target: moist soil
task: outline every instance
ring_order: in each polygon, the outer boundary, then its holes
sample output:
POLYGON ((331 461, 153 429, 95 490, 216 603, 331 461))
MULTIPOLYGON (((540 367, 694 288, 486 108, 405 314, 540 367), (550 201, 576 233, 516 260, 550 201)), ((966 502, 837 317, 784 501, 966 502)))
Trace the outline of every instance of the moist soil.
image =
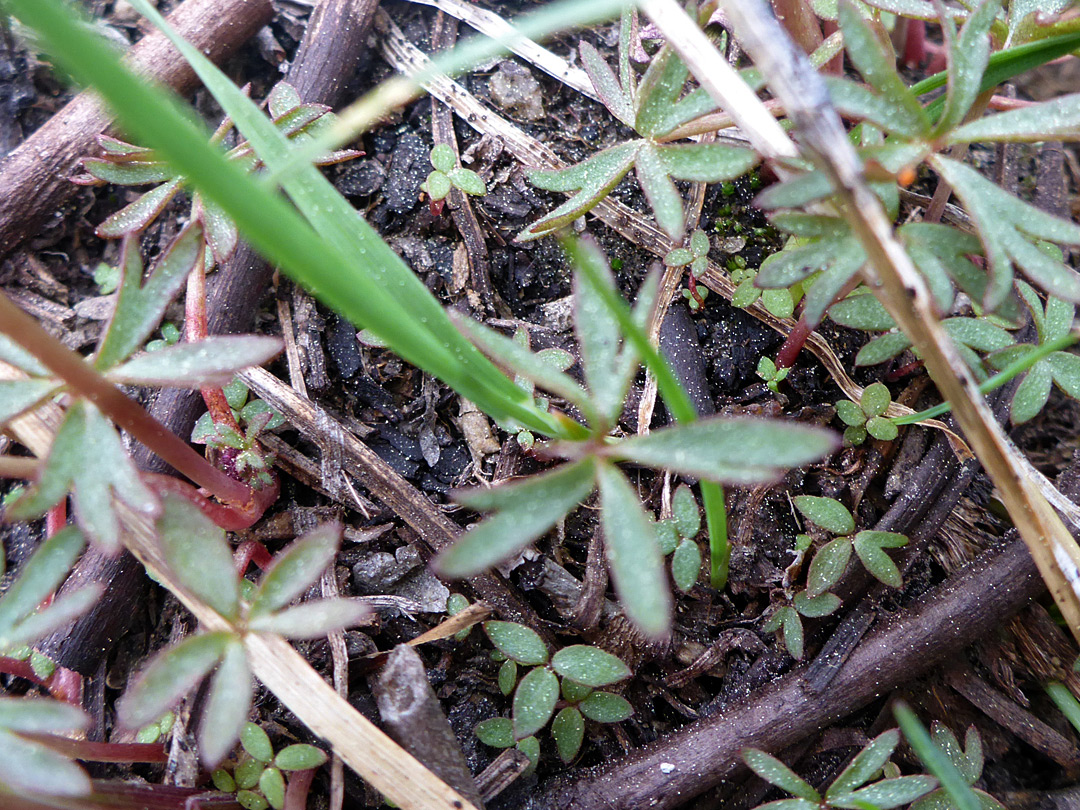
MULTIPOLYGON (((569 767, 560 763, 548 732, 540 732, 542 756, 535 774, 520 778, 488 806, 515 808, 573 769, 614 762, 639 746, 754 693, 796 664, 760 617, 779 600, 796 533, 803 531, 790 502, 793 494, 827 495, 854 505, 860 527, 873 525, 909 483, 907 473, 932 439, 916 427, 892 448, 874 443, 843 450, 825 464, 791 473, 773 487, 728 490, 733 550, 730 587, 719 593, 703 578, 678 598, 674 638, 660 648, 639 642, 618 616, 575 630, 544 573, 552 563, 581 580, 598 519, 590 506, 575 511, 558 532, 505 567, 509 579, 561 644, 592 643, 623 656, 636 673, 620 690, 635 708, 632 719, 609 727, 589 722, 581 754, 569 767), (730 649, 693 678, 679 674, 721 638, 731 639, 730 649)), ((554 239, 515 245, 514 236, 561 200, 526 183, 521 166, 507 154, 494 154, 462 120, 454 118, 460 152, 475 156, 490 193, 472 201, 489 249, 494 307, 487 307, 454 262, 462 241, 447 210, 433 216, 421 192, 432 144, 431 103, 426 97, 397 112, 358 141, 363 157, 325 170, 333 182, 447 306, 502 326, 527 324, 534 348, 577 346, 568 320, 571 271, 554 239)), ((448 388, 358 338, 356 328, 281 279, 263 300, 256 331, 281 335, 277 302, 291 305, 310 396, 347 425, 400 474, 465 527, 477 517, 452 505, 451 489, 537 472, 545 467, 510 434, 496 430, 499 450, 478 454, 461 429, 461 399, 448 388)), ((342 594, 398 596, 371 627, 345 633, 352 669, 348 700, 378 723, 378 712, 362 672, 366 655, 413 638, 443 620, 449 588, 429 574, 415 536, 394 513, 359 492, 364 511, 347 498, 337 502, 284 474, 281 498, 258 525, 234 539, 260 539, 273 553, 293 537, 288 527, 336 517, 350 528, 335 567, 342 594)), ((664 345, 683 368, 706 378, 708 406, 722 414, 784 415, 807 422, 829 424, 842 393, 806 351, 776 395, 754 373, 760 356, 774 356, 784 338, 714 294, 697 313, 678 295, 668 317, 688 322, 677 346, 664 345)), ((116 264, 119 244, 96 238, 93 227, 134 197, 128 188, 81 189, 67 208, 0 265, 0 284, 75 350, 92 350, 109 308, 92 275, 100 262, 116 264)), ((970 723, 980 732, 988 755, 983 785, 994 794, 1063 788, 1072 776, 933 677, 910 685, 785 752, 786 761, 813 784, 825 784, 863 743, 889 724, 888 701, 899 696, 913 703, 925 721, 942 720, 960 736, 970 723)), ((467 89, 568 160, 579 160, 629 135, 604 108, 517 59, 491 61, 460 79, 467 89), (525 87, 524 98, 508 104, 498 88, 509 81, 525 87)), ((509 700, 498 688, 493 648, 478 628, 462 641, 444 640, 418 648, 472 772, 485 769, 500 752, 479 743, 472 730, 479 721, 509 713, 509 700)), ((86 704, 99 739, 124 739, 114 724, 114 704, 135 668, 190 626, 172 598, 155 587, 90 678, 86 704)), ((889 594, 886 607, 894 609, 922 593, 983 546, 994 544, 1007 530, 989 498, 989 485, 979 476, 955 512, 911 562, 902 592, 889 594)), ((0 153, 6 153, 56 112, 72 94, 29 46, 6 34, 0 40, 0 153)), ((753 201, 766 176, 750 176, 707 189, 700 222, 713 243, 712 258, 725 262, 737 254, 753 269, 781 243, 753 201)), ((230 77, 264 99, 294 52, 307 20, 307 3, 282 1, 267 32, 224 65, 230 77)), ((969 667, 1076 742, 1067 724, 1051 708, 1009 637, 973 648, 964 658, 969 667)), ((1055 392, 1048 409, 1013 436, 1051 479, 1071 462, 1078 405, 1055 392)), ((587 227, 613 261, 619 286, 630 299, 657 259, 590 218, 587 227)), ((860 384, 887 379, 895 399, 932 403, 933 389, 909 358, 854 374, 860 384)), ((317 741, 263 689, 256 698, 257 719, 277 744, 317 741)), ((112 36, 128 42, 144 29, 127 3, 93 0, 85 4, 112 36)), ((190 210, 188 200, 176 200, 142 237, 148 263, 182 227, 190 210)), ((688 806, 741 808, 781 797, 746 779, 688 806)), ((428 51, 433 9, 389 2, 383 6, 416 45, 428 51)), ((41 525, 7 524, 3 546, 13 572, 40 540, 41 525)), ((343 96, 350 99, 392 75, 372 46, 343 96)), ((175 761, 167 773, 161 767, 91 766, 101 778, 178 779, 175 761)), ((826 324, 821 329, 849 369, 866 336, 826 324)), ((381 798, 347 771, 345 807, 380 807, 381 798)), ((634 480, 648 507, 660 512, 664 477, 635 470, 634 480)), ((824 644, 836 627, 835 618, 807 621, 808 658, 824 644)), ((331 677, 328 643, 317 641, 299 645, 313 667, 331 677)), ((287 425, 277 432, 284 440, 317 461, 320 450, 287 425)), ((636 182, 627 179, 613 196, 648 215, 636 182)), ((604 26, 582 35, 610 56, 617 28, 604 26)), ((643 376, 629 398, 621 429, 635 431, 643 376)), ((315 781, 309 807, 327 807, 328 777, 324 768, 315 781)), ((194 104, 213 126, 221 115, 207 92, 198 91, 194 104)), ((12 695, 30 691, 28 682, 6 676, 0 683, 12 695)), ((864 582, 845 603, 841 616, 871 592, 864 582)), ((570 54, 577 35, 561 35, 550 47, 570 54)), ((897 758, 909 773, 918 766, 903 748, 897 758)), ((179 784, 206 784, 180 768, 179 784)), ((177 303, 166 319, 179 324, 184 314, 177 303)), ((288 379, 283 358, 269 369, 288 379)), ((504 4, 496 10, 512 17, 519 4, 504 4)), ((667 419, 659 405, 653 427, 667 419)))

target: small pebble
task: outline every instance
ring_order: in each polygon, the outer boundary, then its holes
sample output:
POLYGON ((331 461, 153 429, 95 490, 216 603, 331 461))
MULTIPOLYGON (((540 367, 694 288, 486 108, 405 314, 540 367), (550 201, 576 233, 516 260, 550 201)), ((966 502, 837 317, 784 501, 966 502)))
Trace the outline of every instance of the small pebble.
POLYGON ((665 774, 671 774, 675 769, 675 764, 665 762, 660 764, 660 768, 661 772, 665 774))

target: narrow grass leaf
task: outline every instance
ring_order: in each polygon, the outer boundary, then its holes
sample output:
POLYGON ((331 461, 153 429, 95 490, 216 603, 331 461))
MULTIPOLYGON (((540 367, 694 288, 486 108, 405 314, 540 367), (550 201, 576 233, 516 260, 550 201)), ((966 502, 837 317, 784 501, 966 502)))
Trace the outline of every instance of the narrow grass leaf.
POLYGON ((584 645, 573 645, 560 650, 552 657, 551 666, 561 676, 577 683, 596 688, 616 683, 631 676, 632 672, 628 666, 616 656, 592 646, 584 645))
POLYGON ((584 737, 584 720, 580 711, 574 707, 565 707, 556 716, 552 724, 551 732, 556 745, 557 752, 563 763, 568 764, 576 757, 581 747, 584 737))
POLYGON ((594 462, 586 459, 522 481, 494 488, 455 493, 455 498, 469 508, 480 510, 498 509, 498 514, 471 528, 450 548, 442 552, 433 562, 434 568, 445 576, 460 577, 471 576, 516 553, 548 531, 567 513, 587 497, 594 487, 594 462))
POLYGON ((216 665, 225 651, 232 636, 225 632, 213 632, 190 637, 156 655, 134 680, 117 703, 117 718, 125 728, 136 729, 155 721, 197 685, 216 665))
POLYGON ((324 637, 331 632, 364 624, 371 620, 372 608, 361 599, 343 597, 310 601, 272 613, 254 617, 249 624, 250 629, 257 632, 274 633, 294 640, 307 640, 324 637))
POLYGON ((523 677, 514 695, 512 706, 514 736, 518 740, 530 737, 546 725, 551 717, 559 694, 559 684, 555 674, 545 667, 537 667, 523 677))
POLYGON ((247 662, 242 642, 234 638, 228 643, 217 671, 212 678, 198 730, 198 747, 200 760, 207 769, 215 768, 232 750, 240 736, 250 712, 254 691, 254 683, 247 662))
POLYGON ((548 649, 538 634, 530 628, 514 622, 490 621, 484 623, 483 629, 496 648, 510 659, 524 666, 533 666, 546 664, 549 659, 548 649))
POLYGON ((189 273, 203 258, 204 237, 201 223, 193 222, 187 226, 158 261, 149 278, 143 283, 138 241, 132 236, 125 241, 121 259, 122 276, 115 311, 98 347, 94 362, 97 370, 107 370, 125 359, 138 348, 158 325, 168 305, 183 286, 189 273))
POLYGON ((759 483, 776 479, 787 469, 801 466, 820 459, 836 448, 838 443, 833 433, 824 430, 775 420, 717 417, 669 427, 621 442, 609 450, 609 456, 656 468, 668 469, 682 474, 735 484, 759 483))
POLYGON ((601 463, 597 469, 601 501, 601 520, 605 540, 604 547, 616 590, 628 618, 647 635, 655 638, 664 637, 670 631, 671 615, 671 597, 663 564, 651 520, 646 514, 637 495, 623 474, 611 464, 601 463))
POLYGON ((302 536, 276 555, 272 564, 264 574, 251 601, 251 616, 259 616, 279 610, 308 589, 334 560, 341 537, 341 525, 335 522, 322 525, 302 536))
POLYGON ((743 751, 742 756, 747 765, 761 778, 767 782, 801 799, 817 803, 821 802, 821 795, 783 763, 765 752, 751 748, 743 751))
POLYGON ((193 503, 167 492, 162 498, 163 509, 157 527, 162 553, 173 575, 180 584, 225 618, 234 620, 239 614, 239 589, 238 578, 224 532, 193 503))
POLYGON ((107 376, 117 382, 130 384, 185 388, 195 388, 211 385, 222 385, 230 381, 238 371, 266 363, 280 352, 284 346, 280 338, 266 336, 247 335, 210 337, 195 343, 181 343, 152 352, 143 353, 112 369, 107 376))
POLYGON ((928 771, 938 779, 954 804, 957 810, 980 810, 981 803, 959 769, 933 741, 930 735, 912 710, 904 702, 897 702, 892 709, 905 737, 928 771))
POLYGON ((91 794, 91 782, 86 773, 74 762, 59 754, 0 729, 0 785, 34 796, 80 797, 91 794))

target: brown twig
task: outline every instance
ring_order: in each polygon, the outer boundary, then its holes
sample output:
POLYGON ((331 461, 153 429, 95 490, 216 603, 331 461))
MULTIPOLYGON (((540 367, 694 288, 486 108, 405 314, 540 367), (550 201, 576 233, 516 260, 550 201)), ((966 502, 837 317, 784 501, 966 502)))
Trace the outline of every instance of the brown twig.
MULTIPOLYGON (((79 95, 0 162, 0 187, 5 191, 0 197, 0 255, 6 254, 21 242, 37 233, 40 225, 60 209, 79 189, 67 180, 80 159, 95 150, 97 136, 108 130, 111 117, 94 94, 88 91, 79 95)), ((178 32, 213 61, 220 62, 270 21, 273 12, 270 0, 187 0, 168 19, 178 32)), ((126 57, 127 63, 145 77, 184 93, 195 87, 196 79, 190 66, 159 31, 146 36, 130 49, 126 57)))

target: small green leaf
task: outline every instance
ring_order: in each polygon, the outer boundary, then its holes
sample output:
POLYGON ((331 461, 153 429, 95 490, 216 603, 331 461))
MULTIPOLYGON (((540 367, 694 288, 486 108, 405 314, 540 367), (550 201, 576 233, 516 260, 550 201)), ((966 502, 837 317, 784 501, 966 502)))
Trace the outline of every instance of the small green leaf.
POLYGON ((879 382, 875 382, 865 388, 860 401, 861 408, 867 417, 880 416, 886 412, 891 401, 891 395, 887 387, 879 382))
POLYGON ((229 793, 235 793, 237 789, 236 783, 231 774, 225 770, 221 768, 212 771, 211 778, 215 788, 219 791, 229 793))
POLYGON ((1016 340, 1007 331, 983 319, 967 318, 950 318, 942 321, 943 328, 949 334, 950 338, 956 342, 977 350, 987 352, 998 351, 1014 344, 1016 340))
POLYGON ((430 161, 432 166, 437 170, 444 173, 448 173, 454 168, 456 161, 456 156, 452 147, 445 143, 435 144, 430 153, 430 161))
POLYGON ((892 421, 884 417, 876 416, 868 420, 866 424, 866 429, 868 433, 876 439, 883 441, 894 441, 898 436, 898 428, 892 421))
POLYGON ((807 577, 807 594, 811 599, 826 593, 840 580, 848 564, 852 551, 852 542, 847 537, 840 537, 824 545, 815 555, 810 565, 807 577))
POLYGON ((710 243, 708 235, 702 229, 698 228, 692 232, 690 242, 690 249, 694 257, 699 258, 707 256, 710 248, 710 243))
POLYGON ((500 667, 498 674, 498 683, 500 690, 505 697, 513 691, 517 681, 518 667, 516 661, 508 658, 500 667))
POLYGON ((557 651, 551 660, 551 667, 561 676, 580 684, 595 688, 609 685, 625 679, 632 675, 630 668, 618 657, 592 646, 584 645, 573 645, 557 651))
MULTIPOLYGON (((716 143, 705 144, 674 144, 659 146, 656 151, 662 169, 669 176, 675 179, 687 181, 714 183, 735 178, 744 174, 756 165, 759 159, 753 150, 716 143)), ((704 250, 697 255, 704 255, 708 250, 707 244, 704 250)))
POLYGON ((1053 377, 1050 366, 1045 362, 1038 362, 1031 368, 1017 387, 1011 400, 1010 411, 1011 419, 1014 425, 1019 425, 1032 419, 1042 410, 1048 400, 1053 381, 1053 377))
POLYGON ((660 156, 659 148, 650 142, 646 142, 639 150, 635 160, 636 176, 659 225, 673 241, 682 239, 685 223, 682 198, 667 172, 666 167, 660 156))
POLYGON ((514 745, 513 725, 510 718, 496 717, 481 722, 474 728, 474 732, 478 739, 486 745, 497 748, 508 748, 514 745))
POLYGON ((899 730, 892 729, 883 733, 870 742, 856 755, 845 769, 833 782, 827 790, 826 798, 831 800, 834 796, 852 792, 862 786, 876 775, 889 759, 899 742, 899 730))
POLYGON ((276 555, 272 564, 261 579, 251 606, 252 616, 270 613, 280 609, 307 590, 334 560, 341 537, 341 526, 337 523, 329 523, 318 527, 295 541, 276 555))
POLYGON ((1054 140, 1076 140, 1080 134, 1080 94, 1071 94, 1022 109, 998 113, 972 121, 948 134, 949 143, 970 143, 990 141, 999 142, 1020 142, 1054 140))
POLYGON ((259 780, 259 788, 269 804, 275 810, 283 810, 285 798, 285 783, 283 775, 278 768, 270 767, 263 770, 259 780))
POLYGON ((838 324, 851 328, 867 331, 885 331, 895 328, 895 323, 883 305, 872 294, 866 293, 854 294, 831 306, 828 311, 829 317, 838 324))
POLYGON ((488 621, 483 624, 483 629, 495 647, 509 658, 525 666, 545 665, 549 659, 548 650, 540 636, 532 629, 518 623, 498 621, 488 621))
POLYGON ((660 124, 665 123, 671 109, 685 85, 689 72, 686 66, 670 46, 666 45, 652 59, 638 86, 636 104, 637 108, 634 123, 634 129, 645 137, 650 138, 666 134, 660 131, 660 124))
POLYGON ((144 342, 161 320, 166 308, 184 284, 189 273, 203 257, 203 230, 201 224, 193 222, 184 229, 158 261, 149 278, 144 283, 138 240, 130 237, 125 240, 121 259, 122 279, 113 316, 102 338, 95 356, 94 365, 100 371, 107 370, 127 358, 144 342))
POLYGON ((664 265, 671 267, 681 267, 691 263, 694 257, 690 250, 685 248, 677 248, 668 252, 664 258, 664 265))
POLYGON ((737 484, 748 484, 776 480, 787 468, 798 467, 819 459, 836 448, 836 439, 828 431, 776 420, 714 417, 660 429, 645 436, 633 437, 609 448, 608 455, 655 468, 663 468, 686 475, 737 484))
POLYGON ((256 724, 251 722, 246 722, 243 727, 240 736, 241 745, 248 754, 256 760, 263 763, 268 763, 273 760, 274 756, 273 748, 270 739, 264 730, 256 724))
POLYGON ((319 638, 335 631, 364 624, 371 620, 372 608, 361 598, 347 598, 343 597, 313 600, 275 612, 252 617, 248 627, 252 632, 273 633, 292 639, 302 640, 319 638))
POLYGON ((79 708, 57 700, 47 699, 23 699, 0 697, 0 729, 16 732, 58 734, 84 729, 89 723, 89 717, 79 708))
POLYGON ((810 597, 806 591, 801 591, 794 596, 793 605, 799 614, 808 618, 820 618, 834 613, 841 606, 841 599, 833 593, 823 593, 815 597, 810 597))
POLYGON ((588 76, 601 101, 613 115, 629 127, 634 127, 634 113, 633 104, 609 65, 591 44, 583 40, 577 45, 583 68, 588 76))
POLYGON ((676 490, 673 497, 672 504, 673 515, 679 534, 684 538, 690 539, 696 536, 700 530, 701 522, 700 509, 691 489, 685 484, 681 484, 676 490))
POLYGON ((674 552, 680 541, 679 533, 674 518, 660 521, 655 526, 658 544, 662 554, 666 556, 674 552))
POLYGON ((9 788, 33 796, 51 796, 74 797, 85 796, 91 793, 90 779, 78 765, 62 755, 30 742, 5 730, 0 729, 0 783, 9 788))
POLYGON ((575 707, 566 707, 559 712, 552 723, 551 731, 560 759, 568 765, 576 756, 581 747, 584 737, 584 722, 581 712, 575 707))
POLYGON ((305 744, 293 744, 279 751, 274 759, 274 765, 282 771, 292 771, 307 770, 319 767, 325 763, 328 758, 325 752, 311 745, 305 744))
POLYGON ((162 496, 162 513, 157 525, 160 546, 164 557, 176 579, 200 599, 226 618, 234 619, 239 613, 239 595, 238 576, 234 567, 231 553, 223 531, 195 505, 177 495, 167 493, 162 496))
POLYGON ((44 541, 22 568, 20 575, 0 598, 0 650, 5 650, 14 643, 8 638, 17 625, 33 613, 38 606, 62 583, 86 545, 83 535, 74 526, 63 529, 44 541))
POLYGON ((802 661, 804 654, 804 630, 801 618, 797 611, 790 607, 784 607, 782 611, 782 633, 785 647, 793 658, 802 661))
POLYGON ((831 806, 838 808, 849 808, 853 810, 862 810, 868 806, 888 810, 894 808, 905 807, 934 790, 938 783, 934 777, 925 775, 915 775, 886 779, 847 795, 837 795, 830 799, 831 806))
POLYGON ((514 695, 512 709, 514 734, 516 739, 521 740, 534 734, 546 725, 551 717, 559 694, 559 683, 554 673, 546 667, 537 667, 523 677, 514 695))
MULTIPOLYGON (((625 477, 614 465, 602 463, 597 466, 600 492, 601 518, 605 539, 604 549, 617 593, 628 618, 649 637, 664 637, 669 632, 671 619, 671 596, 652 522, 645 512, 637 495, 625 477)), ((589 682, 570 675, 575 681, 589 682)))
MULTIPOLYGON (((620 345, 620 331, 618 325, 607 309, 599 292, 582 273, 575 273, 573 281, 574 301, 574 324, 580 347, 585 378, 599 414, 613 422, 622 411, 626 388, 630 381, 616 360, 620 345)), ((594 263, 608 289, 615 290, 615 284, 605 261, 598 261, 594 263)))
POLYGON ((170 709, 211 671, 223 655, 232 636, 225 632, 213 632, 190 637, 156 655, 129 686, 117 705, 117 718, 126 728, 137 729, 157 720, 165 711, 170 709))
POLYGON ((594 462, 589 458, 519 482, 490 489, 476 490, 454 494, 458 501, 473 509, 497 509, 498 513, 470 529, 450 548, 435 558, 432 566, 443 575, 453 577, 471 576, 513 555, 548 531, 567 513, 587 497, 594 487, 594 462))
POLYGON ((1055 383, 1067 394, 1075 399, 1080 399, 1080 356, 1065 352, 1054 352, 1046 358, 1045 362, 1052 374, 1055 383))
POLYGON ((245 810, 267 810, 269 804, 264 796, 249 789, 244 789, 237 792, 236 801, 245 810))
POLYGON ((989 33, 1001 5, 1000 0, 984 0, 968 18, 959 37, 956 37, 954 25, 951 17, 945 16, 941 23, 947 46, 948 68, 948 88, 944 107, 934 132, 935 136, 945 133, 962 123, 975 101, 980 91, 980 84, 988 64, 991 47, 989 33))
POLYGON ((633 165, 638 151, 644 142, 639 140, 616 145, 593 156, 581 163, 559 171, 529 171, 526 175, 532 184, 545 190, 565 192, 578 191, 570 199, 525 229, 516 239, 520 242, 535 239, 549 234, 568 224, 593 208, 622 180, 633 165))
POLYGON ((633 709, 630 703, 621 696, 606 692, 594 692, 578 705, 583 715, 591 720, 602 723, 615 723, 628 719, 633 713, 633 709))
MULTIPOLYGON (((224 759, 234 746, 244 727, 253 700, 254 686, 242 643, 237 639, 229 643, 218 669, 213 677, 198 731, 198 743, 200 759, 206 768, 212 768, 224 759)), ((252 752, 245 744, 245 749, 252 752)))
POLYGON ((81 161, 81 168, 95 178, 114 185, 145 185, 163 183, 172 179, 173 173, 168 166, 160 162, 129 161, 117 162, 95 158, 86 158, 81 161))
POLYGON ((875 365, 892 359, 911 346, 911 342, 903 332, 895 332, 876 337, 863 346, 856 356, 855 362, 857 366, 866 366, 875 365))
POLYGON ((761 292, 761 300, 766 309, 777 318, 789 318, 793 316, 796 302, 794 297, 789 289, 766 289, 761 292))
POLYGON ((675 550, 672 559, 672 576, 677 587, 684 593, 690 590, 696 583, 701 569, 702 557, 700 548, 694 540, 684 539, 675 550))
POLYGON ((579 703, 590 695, 593 691, 592 687, 587 686, 576 682, 568 678, 563 678, 561 684, 561 692, 564 699, 571 703, 579 703))
POLYGON ((450 177, 446 174, 440 171, 433 171, 428 176, 424 183, 421 185, 421 189, 426 192, 431 199, 436 201, 444 199, 450 192, 452 185, 450 177))
POLYGON ((240 336, 212 337, 196 343, 182 343, 153 352, 141 354, 114 368, 108 374, 109 378, 119 383, 186 388, 220 385, 233 378, 238 371, 254 366, 261 366, 280 352, 283 346, 279 338, 252 335, 240 336))
POLYGON ((488 192, 485 184, 481 177, 475 172, 471 170, 463 168, 456 168, 449 171, 448 175, 450 183, 455 187, 467 194, 474 196, 483 196, 488 192))
POLYGON ((846 507, 838 501, 832 498, 813 496, 797 496, 793 500, 796 507, 805 518, 824 529, 834 534, 845 535, 854 532, 855 528, 854 518, 846 507))
POLYGON ((750 748, 743 751, 742 756, 747 765, 761 778, 767 782, 793 795, 811 802, 819 803, 821 799, 820 794, 779 760, 759 750, 750 748))
POLYGON ((540 754, 540 747, 538 739, 534 736, 530 736, 517 742, 514 746, 528 757, 530 764, 526 770, 522 772, 522 776, 528 776, 534 773, 539 762, 540 754))
POLYGON ((237 787, 244 789, 250 789, 257 785, 259 777, 264 769, 264 763, 246 756, 241 759, 234 772, 235 779, 237 787))
POLYGON ((844 424, 854 427, 862 426, 866 420, 866 416, 861 407, 855 403, 849 400, 843 400, 835 403, 835 408, 838 416, 844 424))
POLYGON ((95 235, 105 239, 114 239, 141 232, 159 215, 180 190, 182 183, 182 178, 176 178, 143 194, 136 200, 110 216, 95 229, 95 235))
POLYGON ((898 701, 892 708, 905 737, 930 773, 936 776, 957 810, 980 810, 981 803, 965 779, 963 774, 941 749, 934 743, 930 735, 911 709, 905 703, 898 701))

